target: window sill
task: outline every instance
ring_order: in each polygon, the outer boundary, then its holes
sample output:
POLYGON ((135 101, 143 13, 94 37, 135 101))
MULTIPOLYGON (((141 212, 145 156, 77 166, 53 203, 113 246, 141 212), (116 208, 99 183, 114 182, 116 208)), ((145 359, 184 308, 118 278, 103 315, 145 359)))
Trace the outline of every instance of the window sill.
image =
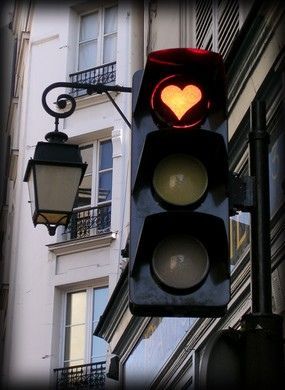
POLYGON ((47 245, 49 251, 53 253, 58 256, 59 255, 64 255, 72 253, 80 252, 92 249, 102 248, 111 245, 112 241, 116 239, 117 234, 113 232, 110 232, 106 234, 97 235, 86 238, 79 239, 75 239, 53 244, 47 245))

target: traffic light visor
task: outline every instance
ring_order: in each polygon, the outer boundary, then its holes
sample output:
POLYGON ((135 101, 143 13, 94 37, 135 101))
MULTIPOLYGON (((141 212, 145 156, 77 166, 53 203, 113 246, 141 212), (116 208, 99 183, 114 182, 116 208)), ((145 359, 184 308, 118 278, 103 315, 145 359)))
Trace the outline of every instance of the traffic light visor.
POLYGON ((175 49, 168 49, 151 52, 148 56, 147 61, 140 83, 140 88, 134 96, 133 105, 135 115, 142 116, 147 112, 150 112, 155 125, 161 128, 195 128, 201 126, 208 120, 208 125, 212 128, 217 128, 223 119, 226 113, 226 97, 225 74, 223 60, 220 54, 205 50, 185 48, 177 48, 175 49))

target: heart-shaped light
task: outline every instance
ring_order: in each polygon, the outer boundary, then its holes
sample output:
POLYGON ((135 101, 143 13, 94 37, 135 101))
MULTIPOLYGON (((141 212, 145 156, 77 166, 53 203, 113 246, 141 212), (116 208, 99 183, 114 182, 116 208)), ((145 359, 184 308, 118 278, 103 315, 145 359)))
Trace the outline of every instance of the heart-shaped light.
POLYGON ((183 117, 186 112, 188 111, 200 101, 202 97, 201 90, 197 86, 193 85, 188 85, 182 89, 175 85, 168 85, 162 90, 161 94, 161 98, 165 105, 171 109, 171 110, 179 120, 183 117))

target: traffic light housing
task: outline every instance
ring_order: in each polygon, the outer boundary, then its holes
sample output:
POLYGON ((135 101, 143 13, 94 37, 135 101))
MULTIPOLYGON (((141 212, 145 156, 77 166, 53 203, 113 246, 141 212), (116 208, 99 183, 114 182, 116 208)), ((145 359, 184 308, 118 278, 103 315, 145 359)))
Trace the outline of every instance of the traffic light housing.
POLYGON ((219 54, 198 49, 169 49, 154 52, 149 55, 145 69, 134 74, 132 87, 133 95, 132 130, 130 250, 129 277, 129 300, 131 313, 140 316, 171 316, 214 317, 224 315, 230 296, 230 288, 228 246, 228 229, 229 207, 227 193, 228 166, 227 145, 226 95, 223 62, 219 54))

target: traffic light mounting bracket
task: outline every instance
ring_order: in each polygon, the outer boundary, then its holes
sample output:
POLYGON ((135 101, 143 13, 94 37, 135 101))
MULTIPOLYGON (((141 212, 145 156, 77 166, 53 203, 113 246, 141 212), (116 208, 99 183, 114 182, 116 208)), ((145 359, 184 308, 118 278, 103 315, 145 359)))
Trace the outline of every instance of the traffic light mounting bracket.
POLYGON ((229 172, 228 188, 229 192, 229 200, 230 216, 236 215, 238 211, 249 212, 253 209, 255 200, 255 178, 251 176, 241 176, 234 172, 229 172))

